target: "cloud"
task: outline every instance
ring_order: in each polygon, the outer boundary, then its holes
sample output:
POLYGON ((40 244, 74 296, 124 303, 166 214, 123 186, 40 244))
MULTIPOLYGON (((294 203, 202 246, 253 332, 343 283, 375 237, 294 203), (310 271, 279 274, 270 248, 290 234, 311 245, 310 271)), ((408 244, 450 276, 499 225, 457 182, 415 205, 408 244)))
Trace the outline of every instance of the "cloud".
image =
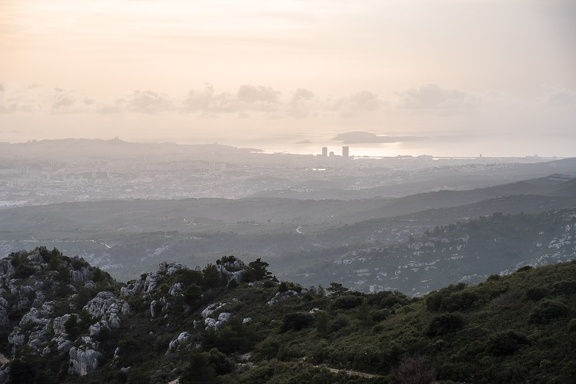
POLYGON ((183 107, 183 112, 198 112, 210 115, 225 113, 241 113, 244 117, 247 112, 255 111, 258 112, 273 112, 278 110, 281 104, 280 97, 281 93, 269 87, 261 86, 244 85, 240 86, 236 94, 232 94, 227 92, 217 93, 211 84, 206 84, 204 90, 190 90, 182 103, 183 107))
POLYGON ((292 95, 286 105, 286 114, 291 117, 298 118, 304 118, 310 116, 317 107, 316 103, 314 101, 315 96, 313 92, 307 89, 302 88, 298 88, 292 95))
POLYGON ((410 141, 425 140, 425 137, 411 136, 395 136, 377 135, 369 132, 359 131, 353 131, 339 134, 335 137, 332 140, 341 142, 345 144, 358 144, 381 143, 392 143, 410 141))
POLYGON ((29 113, 34 111, 34 107, 32 105, 26 104, 21 104, 17 102, 8 102, 6 103, 0 103, 0 113, 3 114, 15 113, 20 112, 29 113))
POLYGON ((315 96, 313 92, 307 89, 302 88, 298 88, 293 94, 291 100, 292 103, 297 103, 303 101, 312 99, 315 96))
POLYGON ((144 91, 135 91, 128 97, 126 107, 131 111, 149 114, 170 111, 174 109, 174 102, 167 94, 146 90, 144 91))
POLYGON ((350 117, 362 112, 373 112, 378 110, 387 103, 379 99, 378 95, 366 90, 362 90, 350 96, 339 99, 334 102, 331 109, 334 110, 339 111, 342 117, 350 117))
POLYGON ((96 112, 99 114, 106 115, 110 115, 117 114, 121 113, 125 111, 126 101, 126 100, 122 98, 117 98, 114 102, 101 105, 96 108, 96 112))
POLYGON ((72 93, 61 88, 55 88, 54 90, 55 92, 52 103, 50 108, 52 112, 57 113, 64 113, 75 112, 73 108, 76 102, 76 101, 72 93))
POLYGON ((279 97, 281 93, 278 91, 276 91, 269 87, 262 86, 242 85, 239 89, 237 93, 238 100, 243 102, 250 103, 250 104, 259 102, 264 103, 279 103, 279 97))
POLYGON ((218 105, 220 104, 219 99, 226 99, 225 94, 215 95, 214 87, 210 84, 206 84, 204 90, 200 91, 194 90, 189 90, 187 97, 183 101, 184 108, 186 112, 214 112, 219 109, 218 105))
POLYGON ((22 112, 23 113, 28 113, 32 112, 36 109, 32 100, 28 99, 18 91, 13 91, 9 89, 5 88, 3 84, 0 84, 0 114, 6 114, 22 112))
POLYGON ((576 91, 566 88, 550 88, 549 86, 545 93, 544 100, 545 104, 552 106, 576 106, 576 91))
POLYGON ((411 88, 407 90, 396 92, 396 94, 400 99, 398 107, 402 109, 423 110, 429 110, 433 109, 440 110, 454 110, 470 108, 474 107, 480 104, 480 98, 459 90, 443 88, 435 84, 426 84, 416 88, 411 88))

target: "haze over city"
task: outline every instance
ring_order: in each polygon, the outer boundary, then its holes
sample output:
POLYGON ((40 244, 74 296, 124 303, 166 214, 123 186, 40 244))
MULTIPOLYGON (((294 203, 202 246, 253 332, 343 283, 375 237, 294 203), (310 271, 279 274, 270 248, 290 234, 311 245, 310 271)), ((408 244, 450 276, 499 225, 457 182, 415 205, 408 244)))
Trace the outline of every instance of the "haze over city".
POLYGON ((19 2, 0 0, 0 141, 7 142, 63 138, 115 138, 139 142, 215 143, 258 148, 269 152, 318 153, 324 145, 339 153, 341 145, 351 145, 350 155, 521 156, 573 156, 576 133, 576 9, 574 1, 461 0, 395 1, 212 1, 190 2, 178 0, 75 1, 67 0, 19 2))

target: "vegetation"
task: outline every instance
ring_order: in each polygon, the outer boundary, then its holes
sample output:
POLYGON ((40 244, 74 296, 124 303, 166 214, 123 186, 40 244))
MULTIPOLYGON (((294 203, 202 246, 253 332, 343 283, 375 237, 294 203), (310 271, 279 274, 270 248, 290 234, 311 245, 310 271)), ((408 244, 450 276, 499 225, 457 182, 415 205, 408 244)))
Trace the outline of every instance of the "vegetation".
MULTIPOLYGON (((227 265, 241 265, 227 256, 202 269, 164 268, 154 274, 144 274, 139 281, 149 281, 152 276, 159 282, 155 289, 122 297, 130 306, 130 312, 121 317, 121 326, 99 334, 96 341, 102 354, 97 369, 82 377, 67 374, 69 356, 52 348, 50 354, 42 357, 26 348, 19 349, 10 363, 10 382, 41 383, 55 381, 66 383, 167 383, 177 378, 182 383, 449 383, 462 382, 485 383, 576 383, 576 281, 576 261, 536 268, 522 268, 507 276, 494 275, 476 286, 454 284, 417 298, 391 291, 368 294, 353 291, 334 282, 328 288, 302 287, 294 283, 273 281, 265 263, 260 259, 244 267, 246 279, 241 281, 223 279, 221 268, 227 265), (210 327, 208 319, 228 319, 210 327)), ((81 307, 98 291, 82 291, 83 299, 70 300, 78 292, 51 296, 61 316, 75 306, 64 327, 71 338, 86 337, 90 325, 96 323, 81 307)), ((23 254, 13 254, 10 259, 16 274, 22 264, 29 270, 14 282, 23 285, 42 280, 54 272, 89 267, 55 252, 44 260, 47 270, 41 270, 23 254)), ((91 274, 119 298, 121 285, 110 281, 94 270, 91 274)), ((0 347, 7 357, 12 347, 4 336, 0 347)), ((5 290, 1 296, 12 303, 15 299, 5 290)), ((10 325, 17 325, 21 318, 12 315, 10 325)))

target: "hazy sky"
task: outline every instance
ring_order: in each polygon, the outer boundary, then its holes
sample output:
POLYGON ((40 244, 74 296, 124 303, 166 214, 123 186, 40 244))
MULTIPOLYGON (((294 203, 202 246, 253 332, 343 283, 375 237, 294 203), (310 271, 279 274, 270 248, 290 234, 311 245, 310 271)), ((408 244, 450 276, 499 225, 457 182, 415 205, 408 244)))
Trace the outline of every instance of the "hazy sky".
POLYGON ((342 143, 333 139, 339 134, 358 131, 364 134, 348 135, 352 153, 459 155, 509 155, 576 156, 576 0, 313 0, 299 1, 265 0, 226 1, 152 0, 0 0, 0 141, 24 141, 32 139, 79 137, 111 139, 116 136, 129 141, 173 141, 189 143, 213 142, 291 152, 318 152, 323 145, 337 150, 342 143))

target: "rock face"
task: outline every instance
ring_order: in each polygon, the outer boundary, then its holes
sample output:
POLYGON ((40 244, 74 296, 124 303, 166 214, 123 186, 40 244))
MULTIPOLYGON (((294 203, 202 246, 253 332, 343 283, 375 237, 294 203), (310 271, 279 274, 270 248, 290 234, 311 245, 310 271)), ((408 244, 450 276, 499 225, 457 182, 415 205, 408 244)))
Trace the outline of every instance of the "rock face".
POLYGON ((68 374, 83 376, 94 370, 98 367, 98 359, 102 356, 101 353, 93 349, 84 347, 72 347, 69 351, 70 362, 68 370, 68 374))

